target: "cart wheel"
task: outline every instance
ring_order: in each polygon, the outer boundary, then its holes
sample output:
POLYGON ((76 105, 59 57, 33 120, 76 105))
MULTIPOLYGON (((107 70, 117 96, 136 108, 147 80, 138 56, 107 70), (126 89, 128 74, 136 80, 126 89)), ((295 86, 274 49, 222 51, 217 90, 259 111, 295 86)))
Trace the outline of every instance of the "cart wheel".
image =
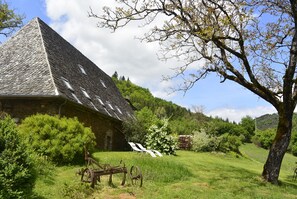
POLYGON ((94 173, 94 171, 88 168, 87 168, 83 171, 81 179, 82 183, 83 182, 91 183, 91 187, 94 188, 96 181, 94 173))
POLYGON ((139 185, 139 187, 142 187, 143 179, 142 173, 139 167, 137 166, 132 166, 130 170, 130 176, 132 183, 132 185, 139 185))
POLYGON ((94 178, 94 173, 91 169, 87 168, 85 169, 84 169, 82 173, 81 180, 82 182, 86 182, 91 183, 93 178, 94 178))

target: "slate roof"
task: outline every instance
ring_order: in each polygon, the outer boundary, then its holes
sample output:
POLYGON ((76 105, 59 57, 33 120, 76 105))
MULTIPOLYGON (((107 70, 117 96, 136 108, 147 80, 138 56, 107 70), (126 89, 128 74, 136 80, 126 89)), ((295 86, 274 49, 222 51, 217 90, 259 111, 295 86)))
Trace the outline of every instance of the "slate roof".
POLYGON ((21 29, 17 33, 5 43, 0 46, 0 97, 61 97, 69 100, 75 103, 119 120, 132 116, 132 110, 130 106, 122 96, 111 78, 97 66, 46 24, 40 18, 35 18, 21 29))

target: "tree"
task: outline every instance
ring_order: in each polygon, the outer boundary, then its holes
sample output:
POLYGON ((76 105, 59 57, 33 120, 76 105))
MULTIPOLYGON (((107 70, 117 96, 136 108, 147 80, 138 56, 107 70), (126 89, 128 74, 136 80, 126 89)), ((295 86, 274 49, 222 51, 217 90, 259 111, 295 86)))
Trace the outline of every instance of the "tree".
POLYGON ((243 118, 242 118, 240 122, 240 125, 249 133, 246 135, 246 139, 245 142, 251 142, 251 138, 253 137, 255 130, 255 121, 252 117, 248 116, 247 116, 243 118))
POLYGON ((6 37, 10 36, 12 32, 13 32, 18 28, 19 28, 23 25, 22 21, 24 17, 15 13, 14 10, 10 9, 5 1, 0 0, 0 35, 4 35, 6 37))
POLYGON ((17 198, 26 198, 27 195, 31 194, 34 184, 36 177, 34 169, 32 160, 27 151, 24 145, 19 137, 16 125, 14 121, 11 117, 7 115, 0 111, 0 198, 14 199, 17 198))
POLYGON ((277 184, 282 160, 290 142, 292 125, 292 118, 297 99, 297 75, 296 71, 297 55, 297 0, 266 0, 262 1, 250 0, 131 0, 116 0, 120 4, 117 8, 103 7, 104 15, 97 15, 91 9, 88 16, 98 18, 100 27, 109 28, 114 31, 134 21, 142 21, 142 25, 151 26, 150 30, 143 36, 143 40, 149 42, 159 42, 164 52, 163 59, 178 58, 183 59, 185 64, 176 69, 175 76, 182 76, 185 80, 184 84, 176 89, 185 91, 189 89, 199 80, 205 77, 212 72, 218 74, 221 78, 221 82, 229 80, 239 84, 268 102, 277 110, 279 117, 278 127, 265 164, 263 170, 262 175, 265 180, 277 184), (195 70, 191 69, 196 66, 195 70))
POLYGON ((116 70, 112 76, 112 78, 116 78, 114 79, 118 80, 118 74, 116 70))

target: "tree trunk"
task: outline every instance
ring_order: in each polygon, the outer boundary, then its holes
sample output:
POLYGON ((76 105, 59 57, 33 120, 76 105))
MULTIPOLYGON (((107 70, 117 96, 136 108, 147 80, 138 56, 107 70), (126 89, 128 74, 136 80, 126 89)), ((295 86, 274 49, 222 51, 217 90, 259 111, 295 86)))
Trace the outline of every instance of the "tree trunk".
POLYGON ((291 136, 292 122, 293 113, 280 113, 279 111, 279 119, 278 126, 275 138, 270 149, 269 154, 263 169, 262 175, 265 180, 274 184, 278 184, 278 180, 281 166, 283 158, 287 150, 290 140, 291 136))

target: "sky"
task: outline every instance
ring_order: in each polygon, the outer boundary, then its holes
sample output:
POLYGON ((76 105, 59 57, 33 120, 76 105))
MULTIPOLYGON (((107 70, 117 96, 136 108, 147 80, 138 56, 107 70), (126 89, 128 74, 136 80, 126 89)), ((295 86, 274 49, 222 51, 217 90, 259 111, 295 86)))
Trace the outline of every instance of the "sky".
POLYGON ((165 62, 158 59, 160 51, 160 46, 156 43, 146 43, 136 39, 144 35, 145 29, 133 24, 128 26, 113 33, 109 30, 96 27, 98 20, 88 17, 88 12, 91 7, 94 12, 100 14, 103 6, 112 6, 115 0, 10 0, 6 0, 10 7, 14 9, 16 13, 25 14, 24 25, 37 16, 45 22, 110 76, 116 71, 120 75, 130 79, 134 83, 150 90, 154 96, 167 100, 194 111, 193 107, 203 107, 203 113, 209 116, 215 117, 217 116, 232 121, 239 122, 242 117, 248 116, 255 117, 276 112, 272 106, 249 91, 233 82, 227 81, 220 83, 220 79, 214 74, 208 76, 204 79, 196 83, 192 89, 187 92, 172 92, 171 88, 175 86, 178 80, 164 81, 163 77, 174 73, 173 68, 178 67, 181 63, 177 60, 170 60, 165 62))

